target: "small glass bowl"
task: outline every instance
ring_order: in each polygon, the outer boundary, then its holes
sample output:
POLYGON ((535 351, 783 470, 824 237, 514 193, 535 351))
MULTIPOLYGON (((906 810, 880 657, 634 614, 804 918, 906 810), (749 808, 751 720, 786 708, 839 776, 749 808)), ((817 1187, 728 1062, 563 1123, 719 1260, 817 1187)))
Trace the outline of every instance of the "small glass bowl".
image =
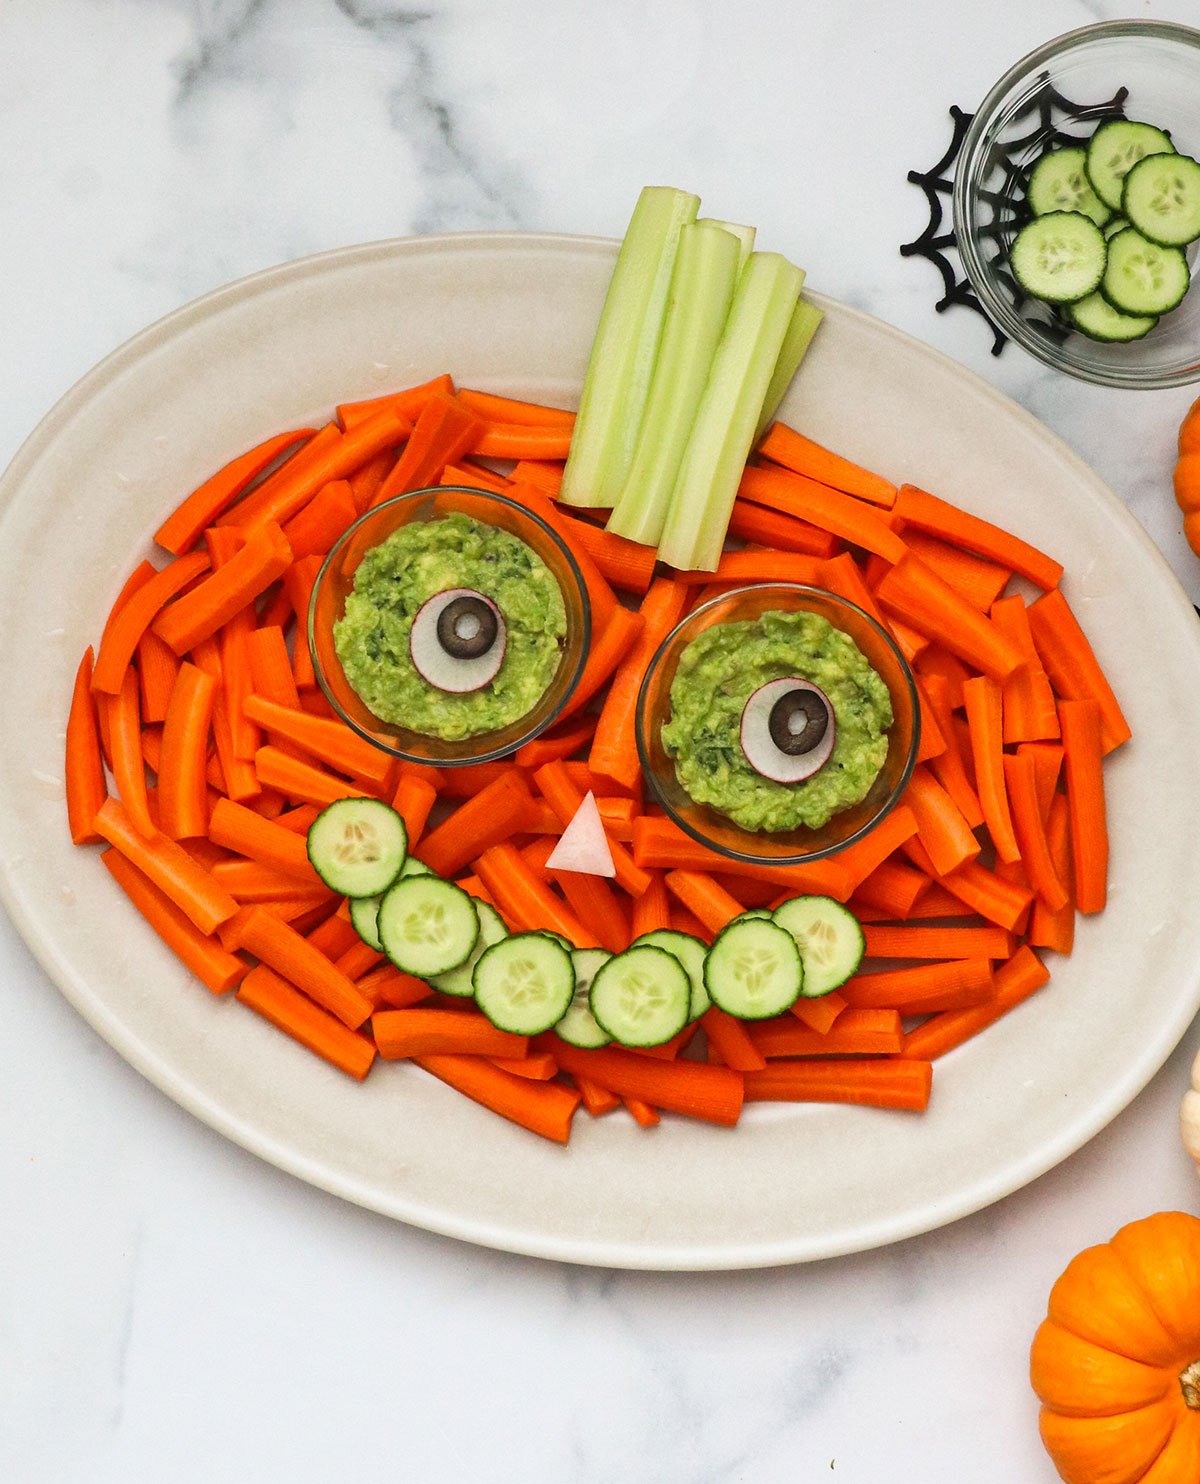
POLYGON ((335 711, 354 731, 389 754, 406 761, 451 767, 497 760, 513 751, 551 726, 571 699, 584 668, 590 644, 591 614, 586 588, 577 563, 562 539, 542 520, 505 496, 464 487, 445 486, 414 491, 394 498, 367 512, 343 533, 324 562, 314 586, 308 614, 308 639, 317 681, 335 711), (567 626, 560 664, 548 688, 531 712, 504 727, 453 742, 383 721, 370 712, 348 681, 335 649, 333 629, 344 613, 356 570, 364 555, 404 525, 441 519, 456 512, 513 534, 533 549, 553 574, 563 595, 567 626))
MULTIPOLYGON (((1085 140, 1112 111, 1106 107, 1123 87, 1125 116, 1168 129, 1179 152, 1200 157, 1200 31, 1184 25, 1126 20, 1088 26, 1054 38, 1016 64, 994 86, 977 110, 966 134, 954 176, 953 224, 965 272, 985 311, 1005 334, 1047 365, 1094 384, 1125 388, 1162 388, 1185 385, 1200 379, 1200 288, 1196 288, 1141 341, 1107 345, 1070 331, 1052 307, 1023 295, 1007 267, 1012 238, 1028 218, 1023 196, 1029 168, 1048 146, 1085 140), (1057 98, 1090 108, 1087 118, 1071 119, 1062 113, 1057 98)), ((1195 270, 1195 247, 1186 250, 1195 270)))
POLYGON ((651 790, 670 818, 693 838, 730 859, 757 864, 790 865, 827 857, 861 839, 893 809, 911 778, 919 743, 920 717, 915 685, 909 666, 889 634, 861 608, 829 592, 796 584, 766 584, 728 592, 697 608, 673 629, 651 660, 636 703, 636 739, 642 768, 651 790), (670 691, 683 650, 703 631, 717 624, 756 619, 767 611, 813 612, 850 636, 887 685, 894 712, 886 761, 865 800, 834 815, 823 828, 774 833, 752 833, 711 807, 695 802, 682 786, 660 736, 671 714, 670 691))

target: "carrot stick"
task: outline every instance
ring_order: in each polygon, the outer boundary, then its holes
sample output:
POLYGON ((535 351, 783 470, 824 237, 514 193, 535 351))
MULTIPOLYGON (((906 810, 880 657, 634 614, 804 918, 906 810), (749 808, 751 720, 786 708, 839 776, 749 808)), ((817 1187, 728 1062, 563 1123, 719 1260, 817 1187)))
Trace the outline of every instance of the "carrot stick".
POLYGON ((361 515, 369 508, 393 465, 394 456, 391 450, 385 449, 368 460, 348 477, 356 513, 361 515))
POLYGON ((991 999, 973 1008, 942 1012, 931 1017, 906 1035, 902 1057, 934 1060, 990 1026, 1046 983, 1049 977, 1048 971, 1031 949, 1023 945, 995 973, 995 993, 991 999))
POLYGON ((357 988, 377 1007, 386 1005, 403 1010, 428 999, 435 993, 429 985, 384 963, 357 981, 357 988))
POLYGON ((315 429, 302 428, 273 436, 228 463, 197 488, 158 529, 154 538, 157 544, 177 556, 191 549, 204 529, 226 510, 261 473, 289 448, 312 437, 315 429))
POLYGON ((761 504, 807 522, 853 545, 880 556, 890 563, 898 562, 905 553, 905 544, 869 506, 805 475, 767 467, 751 468, 745 470, 739 486, 739 496, 753 503, 761 504))
POLYGON ((916 672, 925 683, 935 676, 942 679, 947 686, 952 709, 958 709, 963 706, 963 686, 972 674, 957 656, 935 643, 929 643, 914 663, 916 672))
POLYGON ((823 1034, 829 1031, 847 1007, 847 1002, 836 990, 814 999, 800 998, 791 1007, 791 1013, 803 1024, 813 1030, 823 1034))
POLYGON ((1064 700, 1094 700, 1100 709, 1103 750, 1105 755, 1129 739, 1131 732, 1115 696, 1083 631, 1061 592, 1057 589, 1038 598, 1029 610, 1029 618, 1037 651, 1056 693, 1064 700))
POLYGON ((836 857, 801 866, 777 866, 761 865, 729 859, 695 841, 670 820, 645 814, 634 821, 633 858, 640 867, 679 868, 704 872, 716 872, 776 884, 797 894, 830 895, 845 902, 852 893, 851 881, 836 857))
POLYGON ((210 867, 214 879, 242 905, 284 900, 307 901, 317 904, 334 900, 333 895, 328 889, 303 881, 276 868, 251 859, 220 859, 210 867))
POLYGON ((972 861, 941 877, 941 885, 966 907, 1005 930, 1015 932, 1032 903, 1033 893, 1028 889, 1008 882, 976 861, 972 861))
POLYGON ((454 395, 454 385, 451 375, 444 373, 424 383, 382 396, 338 405, 336 409, 337 417, 346 431, 384 410, 394 410, 411 422, 415 422, 429 397, 435 394, 454 395))
POLYGON ((498 1029, 482 1015, 472 1011, 429 1008, 378 1010, 372 1018, 371 1028, 380 1056, 387 1060, 407 1059, 433 1054, 455 1054, 517 1058, 524 1057, 528 1044, 528 1037, 513 1035, 498 1029))
POLYGON ((275 747, 267 746, 260 749, 254 759, 254 770, 261 786, 277 789, 291 800, 314 804, 323 808, 339 799, 363 797, 363 790, 360 785, 342 780, 323 770, 292 757, 275 747))
POLYGON ((836 864, 844 871, 851 890, 857 890, 860 884, 886 861, 903 842, 918 832, 918 821, 911 808, 904 803, 895 808, 860 841, 840 852, 836 864))
POLYGON ((919 871, 900 862, 884 861, 868 876, 856 886, 851 902, 852 909, 856 911, 865 906, 875 908, 886 918, 908 918, 920 897, 929 889, 929 878, 919 871))
POLYGON ((678 870, 668 872, 665 878, 666 888, 686 906, 704 925, 710 933, 717 933, 744 910, 744 905, 708 876, 698 872, 678 870))
POLYGON ((981 847, 954 802, 925 766, 916 767, 903 798, 917 821, 919 839, 929 854, 937 875, 944 876, 978 855, 981 847))
POLYGON ((409 850, 414 849, 420 842, 430 813, 437 800, 437 792, 433 785, 423 778, 409 774, 402 774, 391 804, 404 820, 407 832, 409 850))
POLYGON ((192 660, 196 666, 212 677, 217 683, 213 704, 211 723, 217 756, 210 761, 207 775, 212 786, 238 802, 245 802, 261 792, 261 786, 253 765, 237 756, 232 725, 223 682, 224 667, 214 639, 205 639, 193 649, 192 660))
POLYGON ((625 538, 587 521, 570 516, 560 511, 559 529, 573 552, 586 551, 607 581, 615 588, 643 595, 648 589, 654 574, 657 558, 654 548, 625 538))
POLYGON ((145 838, 150 839, 158 832, 151 818, 147 796, 144 759, 142 751, 138 681, 132 666, 126 673, 119 694, 104 699, 108 709, 110 743, 114 784, 133 824, 145 838))
POLYGON ((94 820, 107 796, 107 792, 95 701, 92 694, 93 651, 90 646, 85 650, 75 677, 66 732, 65 763, 65 784, 68 818, 72 841, 77 845, 96 843, 102 838, 94 828, 94 820))
POLYGON ((320 762, 337 771, 366 780, 377 786, 384 786, 390 777, 393 760, 380 749, 359 736, 343 723, 282 706, 261 696, 249 695, 244 702, 245 715, 276 737, 281 737, 303 749, 320 762))
POLYGON ((157 769, 159 810, 163 833, 176 840, 207 835, 209 815, 205 770, 216 684, 212 677, 190 663, 184 663, 180 668, 163 728, 160 761, 157 769))
POLYGON ((248 635, 254 631, 254 611, 248 606, 235 614, 220 631, 220 644, 223 700, 228 719, 233 755, 244 764, 250 764, 262 740, 258 728, 246 713, 245 706, 252 693, 251 667, 247 643, 248 635))
POLYGON ((768 1059, 778 1058, 833 1055, 894 1055, 900 1052, 903 1041, 900 1014, 895 1008, 856 1008, 851 1006, 839 1017, 835 1026, 823 1034, 806 1028, 792 1016, 754 1023, 747 1028, 748 1037, 761 1056, 768 1059))
POLYGON ((178 843, 159 833, 149 841, 137 831, 124 807, 118 800, 109 798, 97 813, 95 824, 97 831, 136 866, 177 905, 202 933, 209 934, 238 912, 238 903, 214 882, 210 873, 196 863, 178 843))
POLYGON ((706 1033, 710 1046, 714 1046, 720 1055, 722 1064, 740 1072, 762 1070, 766 1064, 763 1054, 740 1021, 713 1005, 702 1016, 700 1022, 706 1033))
POLYGON ((542 460, 565 459, 570 450, 571 432, 570 427, 552 426, 535 427, 527 424, 486 422, 470 449, 477 457, 515 460, 523 458, 542 460))
POLYGON ((509 480, 465 459, 461 465, 448 464, 443 468, 439 482, 441 487, 464 487, 497 493, 506 493, 510 484, 509 480))
POLYGON ((571 548, 586 588, 591 608, 593 638, 605 628, 618 606, 614 591, 595 560, 579 542, 573 545, 580 522, 572 520, 541 491, 532 485, 517 482, 507 491, 508 495, 550 526, 571 548))
POLYGON ((285 572, 293 557, 278 525, 268 524, 244 544, 235 556, 204 580, 192 591, 164 608, 154 622, 154 630, 177 654, 182 655, 216 631, 285 572))
POLYGON ((646 889, 633 897, 631 935, 636 938, 646 933, 666 929, 671 926, 670 902, 662 872, 657 871, 647 873, 650 883, 646 889))
POLYGON ((324 485, 313 497, 284 527, 284 534, 296 560, 309 555, 326 553, 359 514, 351 486, 347 480, 339 479, 324 485))
POLYGON ((893 616, 887 620, 887 626, 906 660, 912 665, 929 645, 929 639, 893 616))
POLYGON ((750 549, 723 552, 715 568, 708 570, 682 571, 675 574, 677 581, 692 587, 704 586, 715 581, 736 586, 764 582, 785 582, 819 585, 823 563, 817 558, 803 553, 750 549))
POLYGON ((558 1066, 549 1052, 531 1053, 519 1058, 497 1057, 488 1058, 496 1067, 513 1075, 541 1082, 549 1081, 557 1076, 558 1066))
POLYGON ((1003 759, 1005 779, 1014 827, 1023 864, 1032 887, 1053 911, 1065 906, 1069 899, 1067 891, 1056 875, 1046 839, 1039 802, 1033 760, 1026 754, 1006 754, 1003 759))
POLYGON ((800 434, 785 424, 776 422, 768 430, 758 448, 761 455, 789 469, 873 504, 888 508, 893 506, 897 497, 897 488, 887 480, 832 452, 800 434))
POLYGON ((436 391, 429 396, 421 410, 402 453, 372 502, 371 509, 401 493, 433 485, 445 464, 451 463, 476 445, 485 425, 467 408, 454 397, 436 391))
POLYGON ((372 1012, 372 1005, 351 980, 305 938, 258 905, 244 912, 234 932, 235 946, 245 948, 352 1029, 358 1028, 372 1012))
POLYGON ((462 388, 457 395, 462 405, 488 422, 523 426, 531 428, 555 428, 567 431, 568 436, 575 423, 576 414, 569 410, 523 401, 476 389, 462 388))
POLYGON ((522 460, 517 462, 511 473, 511 477, 514 483, 530 485, 550 499, 556 500, 560 492, 563 479, 564 467, 563 463, 552 461, 522 460))
POLYGON ((475 864, 477 873, 504 918, 519 930, 547 929, 560 933, 577 947, 599 947, 599 942, 572 913, 562 906, 551 890, 536 877, 517 849, 508 842, 486 849, 475 864))
POLYGON ((887 926, 867 925, 864 929, 867 958, 943 960, 977 958, 996 960, 1008 958, 1012 951, 1011 935, 1002 929, 994 927, 959 927, 887 926))
POLYGON ((197 552, 174 560, 138 589, 114 615, 106 625, 92 679, 93 689, 114 695, 119 690, 125 673, 131 663, 138 642, 168 601, 209 569, 209 558, 206 552, 197 552))
POLYGON ((324 886, 309 861, 305 837, 287 829, 228 799, 219 799, 213 810, 209 828, 209 836, 215 844, 274 869, 315 889, 324 886))
POLYGON ((141 715, 144 722, 159 723, 164 721, 180 663, 178 657, 152 632, 148 631, 142 635, 136 648, 138 677, 141 696, 141 715))
POLYGON ((585 1109, 593 1117, 599 1117, 614 1110, 622 1105, 622 1100, 615 1095, 584 1076, 575 1075, 573 1079, 581 1095, 585 1109))
POLYGON ((533 799, 523 775, 509 767, 493 782, 464 804, 426 837, 421 850, 422 858, 432 871, 445 877, 453 876, 465 865, 492 847, 526 831, 525 826, 533 809, 533 799))
POLYGON ((585 874, 563 871, 556 874, 555 878, 573 913, 610 952, 619 953, 630 945, 630 929, 626 915, 611 886, 601 878, 585 874))
POLYGON ((293 564, 283 575, 283 583, 296 615, 296 630, 292 661, 295 686, 300 688, 313 687, 316 682, 307 635, 308 617, 312 592, 323 561, 316 555, 303 558, 293 564))
POLYGON ((1064 749, 1059 744, 1050 742, 1021 743, 1017 748, 1017 753, 1028 756, 1032 760, 1038 808, 1044 824, 1047 819, 1051 801, 1056 791, 1064 760, 1064 749))
MULTIPOLYGON (((564 829, 582 804, 584 795, 573 782, 565 764, 560 761, 543 765, 534 774, 535 781, 542 795, 550 805, 564 829)), ((609 847, 618 884, 635 897, 648 888, 650 879, 646 872, 622 846, 610 840, 609 847)))
POLYGON ((855 976, 841 991, 851 1009, 889 1008, 903 1015, 922 1015, 939 1011, 972 1007, 988 1001, 994 993, 994 978, 990 961, 977 958, 855 976))
POLYGON ((657 1110, 647 1103, 639 1099, 628 1097, 621 1097, 621 1102, 640 1127, 645 1128, 653 1127, 661 1122, 661 1118, 657 1110))
POLYGON ((556 1040, 552 1051, 560 1066, 573 1076, 581 1075, 621 1096, 636 1098, 657 1108, 727 1126, 735 1125, 740 1115, 743 1092, 742 1075, 730 1069, 686 1060, 669 1061, 642 1056, 620 1049, 581 1050, 556 1040))
POLYGON ((1011 675, 1021 661, 1020 654, 993 623, 965 600, 942 578, 911 552, 907 552, 883 577, 876 590, 880 602, 912 627, 938 641, 972 666, 1001 681, 1011 675))
POLYGON ((647 668, 657 649, 682 616, 688 593, 683 584, 664 577, 654 581, 639 609, 644 622, 638 639, 616 670, 600 712, 588 760, 591 770, 631 787, 641 770, 635 740, 635 717, 637 697, 647 668))
MULTIPOLYGON (((1107 893, 1108 841, 1102 767, 1104 713, 1098 702, 1087 700, 1064 700, 1058 705, 1063 739, 1076 904, 1081 913, 1093 913, 1104 909, 1107 893)), ((1047 898, 1047 905, 1053 909, 1054 903, 1047 898)))
POLYGON ((1003 754, 1001 691, 995 681, 984 675, 970 679, 963 687, 972 751, 975 778, 979 802, 999 860, 1010 862, 1016 861, 1020 855, 1010 810, 1003 754))
POLYGON ((1012 575, 1010 569, 949 544, 937 537, 915 529, 903 532, 903 538, 909 549, 936 572, 972 606, 985 613, 989 612, 1012 575))
POLYGON ((883 1108, 922 1111, 927 1107, 932 1086, 932 1068, 929 1061, 881 1059, 834 1059, 827 1061, 776 1062, 761 1072, 747 1073, 745 1079, 745 1095, 748 1101, 787 1101, 848 1103, 883 1108))
POLYGON ((239 988, 237 998, 277 1027, 335 1067, 360 1081, 365 1077, 375 1058, 375 1048, 369 1040, 317 1006, 283 977, 264 966, 259 966, 246 976, 239 988))
POLYGON ((934 776, 952 799, 969 827, 973 830, 985 823, 983 812, 959 750, 953 722, 953 710, 949 686, 944 676, 936 674, 920 680, 920 694, 934 716, 946 746, 929 764, 934 776))
POLYGON ((907 526, 924 531, 1019 573, 1044 590, 1055 589, 1064 571, 1059 563, 1007 531, 911 485, 901 485, 894 509, 896 514, 907 526))
POLYGON ((1035 646, 1025 600, 1018 594, 997 600, 991 608, 991 619, 1022 655, 1024 663, 1005 682, 1003 696, 1004 741, 1010 743, 1039 740, 1056 740, 1059 735, 1059 725, 1052 687, 1043 667, 1035 646))
POLYGON ((537 1082, 505 1072, 483 1058, 448 1055, 434 1055, 417 1058, 417 1065, 481 1105, 545 1138, 563 1144, 568 1142, 572 1117, 580 1104, 580 1095, 555 1082, 537 1082))
POLYGON ((457 884, 470 895, 495 907, 495 902, 487 890, 477 876, 458 878, 457 884))
POLYGON ((550 730, 519 748, 515 756, 518 765, 532 771, 546 763, 565 759, 582 749, 592 739, 597 719, 589 714, 550 730))
POLYGON ((582 674, 570 701, 564 711, 564 717, 577 713, 609 679, 638 639, 644 622, 640 614, 617 606, 597 636, 593 631, 593 642, 582 674))
POLYGON ((253 693, 265 699, 294 710, 299 709, 299 700, 282 627, 268 625, 256 629, 247 636, 246 643, 253 693))
MULTIPOLYGON (((1073 899, 1056 911, 1052 911, 1040 896, 1034 904, 1030 922, 1029 941, 1032 946, 1048 948, 1068 956, 1072 950, 1074 941, 1075 909, 1073 899)), ((1073 873, 1069 802, 1065 795, 1055 795, 1051 803, 1046 830, 1048 846, 1056 874, 1068 891, 1072 892, 1073 873)))
POLYGON ((778 551, 808 554, 823 559, 833 556, 838 544, 837 538, 809 523, 778 511, 739 498, 734 501, 728 528, 729 534, 742 541, 755 543, 778 551))

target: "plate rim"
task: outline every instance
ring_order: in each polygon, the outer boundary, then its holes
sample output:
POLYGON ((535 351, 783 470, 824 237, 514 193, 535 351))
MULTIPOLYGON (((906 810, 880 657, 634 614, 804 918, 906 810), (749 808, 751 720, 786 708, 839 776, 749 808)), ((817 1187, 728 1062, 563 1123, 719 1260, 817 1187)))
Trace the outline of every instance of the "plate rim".
MULTIPOLYGON (((1049 1138, 993 1173, 918 1209, 843 1230, 837 1238, 804 1236, 716 1246, 597 1241, 511 1230, 489 1219, 458 1216, 393 1194, 389 1200, 360 1181, 293 1148, 222 1107, 220 1101, 152 1050, 112 1012, 57 950, 55 941, 27 916, 9 860, 0 857, 0 902, 30 951, 58 991, 123 1060, 167 1097, 225 1138, 310 1185, 382 1215, 434 1233, 496 1250, 568 1263, 646 1271, 734 1271, 808 1262, 872 1250, 929 1232, 974 1213, 1022 1189, 1081 1149, 1132 1103, 1178 1046, 1200 1007, 1200 960, 1194 972, 1191 998, 1145 1042, 1107 1093, 1049 1138)), ((480 231, 391 238, 333 248, 264 268, 222 285, 169 311, 116 346, 63 393, 24 439, 0 476, 0 521, 5 516, 28 470, 47 450, 74 413, 126 366, 217 309, 332 268, 401 254, 497 248, 534 253, 551 249, 608 254, 619 244, 614 239, 584 234, 480 231)), ((943 351, 857 307, 812 292, 810 299, 888 336, 933 361, 1020 424, 1083 479, 1128 540, 1140 545, 1168 580, 1163 597, 1178 608, 1200 669, 1200 626, 1189 598, 1160 550, 1126 506, 1077 452, 1026 408, 943 351)))

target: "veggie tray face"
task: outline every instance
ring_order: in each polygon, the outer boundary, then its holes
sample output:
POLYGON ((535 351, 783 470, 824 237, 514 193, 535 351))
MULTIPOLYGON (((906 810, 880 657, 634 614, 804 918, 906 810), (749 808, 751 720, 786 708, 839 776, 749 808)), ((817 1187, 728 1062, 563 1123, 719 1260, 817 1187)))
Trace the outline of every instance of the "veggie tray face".
POLYGON ((1189 905, 1200 798, 1190 782, 1200 728, 1200 630, 1181 590, 1141 529, 1087 468, 1033 419, 959 367, 873 319, 826 302, 826 323, 779 415, 822 442, 898 481, 918 483, 1068 560, 1065 588, 1136 734, 1105 766, 1112 851, 1108 909, 1079 922, 1074 956, 1057 960, 1047 989, 945 1059, 929 1111, 919 1116, 825 1105, 752 1105, 735 1131, 669 1119, 649 1137, 632 1122, 579 1120, 569 1150, 529 1137, 412 1067, 390 1067, 360 1086, 198 984, 66 832, 62 800, 62 724, 78 657, 168 507, 221 463, 280 428, 322 421, 335 400, 370 397, 450 370, 461 383, 573 406, 615 253, 609 242, 546 236, 484 235, 412 240, 344 250, 288 265, 223 289, 144 332, 95 369, 41 424, 0 482, 0 609, 8 699, 0 720, 0 886, 16 923, 71 1002, 128 1060, 167 1093, 230 1138, 316 1185, 402 1220, 491 1246, 567 1260, 644 1268, 730 1268, 812 1259, 879 1245, 942 1224, 1013 1191, 1078 1148, 1129 1102, 1169 1054, 1200 1004, 1200 923, 1189 905))

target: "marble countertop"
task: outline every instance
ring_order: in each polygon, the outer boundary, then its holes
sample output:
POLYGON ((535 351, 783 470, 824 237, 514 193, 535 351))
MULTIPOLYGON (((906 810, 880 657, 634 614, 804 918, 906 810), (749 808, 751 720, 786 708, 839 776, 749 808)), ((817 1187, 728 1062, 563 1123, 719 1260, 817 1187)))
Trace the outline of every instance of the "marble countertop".
MULTIPOLYGON (((1133 1106, 1081 1152, 1022 1192, 945 1230, 873 1253, 806 1267, 729 1275, 649 1275, 578 1269, 482 1251, 391 1223, 306 1187, 218 1138, 128 1068, 57 995, 7 920, 0 919, 6 1018, 0 1042, 0 1477, 15 1484, 361 1478, 647 1484, 779 1484, 822 1479, 1041 1484, 1055 1477, 1039 1446, 1025 1358, 1051 1282, 1075 1250, 1158 1208, 1198 1209, 1200 1189, 1175 1135, 1195 1031, 1133 1106)), ((947 105, 972 106, 1006 65, 1052 34, 1120 14, 1197 21, 1195 0, 1020 0, 968 10, 947 0, 759 0, 751 6, 704 0, 444 0, 410 11, 384 0, 7 0, 0 17, 0 465, 75 378, 143 324, 229 279, 330 245, 436 230, 510 228, 617 234, 643 182, 685 184, 808 267, 812 286, 883 317, 958 358, 1032 410, 1088 460, 1132 508, 1198 601, 1200 568, 1183 543, 1168 480, 1175 430, 1189 394, 1103 392, 1053 375, 1013 348, 994 360, 985 326, 963 310, 935 316, 936 272, 896 251, 923 226, 925 205, 904 174, 935 161, 948 138, 947 105)))

